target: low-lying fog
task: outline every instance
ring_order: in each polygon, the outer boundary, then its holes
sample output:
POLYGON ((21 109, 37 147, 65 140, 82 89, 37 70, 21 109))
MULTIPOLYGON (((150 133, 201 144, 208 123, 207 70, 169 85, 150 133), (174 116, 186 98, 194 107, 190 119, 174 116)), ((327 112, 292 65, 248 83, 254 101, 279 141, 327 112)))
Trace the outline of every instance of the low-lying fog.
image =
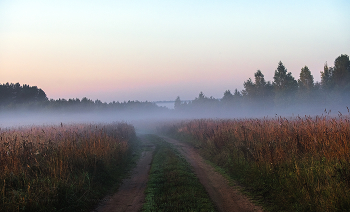
POLYGON ((236 109, 234 108, 229 108, 209 106, 181 109, 169 109, 164 107, 160 107, 160 110, 144 110, 140 111, 136 110, 122 111, 90 111, 80 112, 76 110, 72 112, 67 111, 63 112, 46 111, 42 112, 38 111, 34 112, 24 110, 0 111, 0 128, 5 128, 28 125, 51 125, 79 123, 96 123, 126 122, 135 125, 136 128, 145 128, 155 122, 172 121, 186 119, 198 119, 202 118, 225 119, 258 118, 272 118, 281 116, 284 117, 291 118, 299 116, 318 116, 325 115, 329 116, 350 115, 346 105, 335 105, 327 107, 318 105, 299 106, 295 105, 292 107, 286 107, 286 109, 273 109, 269 108, 261 109, 259 103, 253 107, 236 109))

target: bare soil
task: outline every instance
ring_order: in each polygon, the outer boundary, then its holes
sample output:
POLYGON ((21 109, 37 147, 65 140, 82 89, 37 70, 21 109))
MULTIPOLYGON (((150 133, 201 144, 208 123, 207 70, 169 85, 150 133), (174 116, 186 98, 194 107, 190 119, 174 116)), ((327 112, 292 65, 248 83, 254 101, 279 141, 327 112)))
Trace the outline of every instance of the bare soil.
POLYGON ((197 150, 189 145, 180 142, 174 139, 163 137, 166 141, 173 144, 183 155, 186 159, 192 166, 195 173, 205 188, 213 202, 215 203, 219 211, 226 212, 242 212, 263 211, 261 207, 255 205, 235 187, 230 185, 229 181, 220 174, 210 165, 206 163, 197 150))
POLYGON ((144 202, 145 196, 145 189, 147 184, 149 172, 152 160, 153 152, 155 148, 153 144, 149 143, 145 138, 141 137, 141 140, 143 148, 144 149, 140 158, 135 168, 131 172, 130 178, 123 180, 122 184, 118 190, 117 193, 112 196, 105 197, 101 204, 93 211, 98 212, 135 212, 140 211, 144 202))

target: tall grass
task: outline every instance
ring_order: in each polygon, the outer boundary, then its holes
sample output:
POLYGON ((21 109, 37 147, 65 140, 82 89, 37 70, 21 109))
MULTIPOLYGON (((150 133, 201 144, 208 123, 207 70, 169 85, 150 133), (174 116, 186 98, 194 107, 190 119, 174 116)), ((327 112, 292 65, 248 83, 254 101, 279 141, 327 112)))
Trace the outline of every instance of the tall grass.
POLYGON ((133 126, 123 123, 102 125, 91 125, 87 124, 50 126, 36 127, 38 126, 4 129, 0 129, 0 211, 70 211, 86 209, 97 203, 105 188, 116 180, 114 174, 121 175, 120 171, 123 171, 124 163, 132 148, 135 132, 133 126))
POLYGON ((251 192, 263 198, 266 208, 272 211, 350 211, 350 117, 341 115, 335 118, 327 116, 309 117, 300 117, 289 119, 280 117, 259 119, 220 120, 202 119, 168 124, 158 129, 162 132, 191 142, 202 150, 204 157, 210 160, 227 171, 231 176, 248 187, 251 192))

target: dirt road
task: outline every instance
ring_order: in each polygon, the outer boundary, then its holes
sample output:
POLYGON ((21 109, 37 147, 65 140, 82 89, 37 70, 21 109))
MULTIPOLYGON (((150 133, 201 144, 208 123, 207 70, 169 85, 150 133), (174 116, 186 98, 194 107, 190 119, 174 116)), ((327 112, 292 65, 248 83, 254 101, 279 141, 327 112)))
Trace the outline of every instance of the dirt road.
POLYGON ((141 136, 140 137, 142 144, 143 150, 142 154, 135 168, 131 172, 131 177, 127 179, 124 179, 122 184, 118 190, 118 192, 111 197, 106 197, 104 202, 100 206, 93 211, 97 212, 135 212, 140 211, 144 202, 145 196, 144 192, 147 184, 148 179, 148 175, 152 161, 152 157, 154 149, 154 145, 148 142, 149 141, 141 136))
POLYGON ((252 204, 250 200, 239 192, 238 190, 231 186, 229 184, 228 180, 214 170, 214 168, 205 162, 196 149, 186 144, 170 138, 162 137, 168 142, 174 144, 192 166, 195 173, 209 194, 212 200, 217 206, 220 211, 225 212, 249 212, 253 211, 257 212, 262 210, 261 208, 252 204))
MULTIPOLYGON (((228 180, 214 170, 214 168, 205 162, 196 149, 186 144, 170 138, 163 137, 164 140, 172 144, 183 154, 186 159, 192 166, 195 173, 209 194, 210 197, 220 211, 225 212, 259 212, 263 209, 252 204, 250 200, 239 192, 236 188, 230 186, 228 180)), ((152 154, 155 147, 144 137, 140 136, 144 150, 140 159, 132 173, 130 178, 123 181, 123 183, 116 194, 111 197, 107 197, 105 202, 96 209, 97 212, 134 212, 140 211, 144 202, 145 195, 144 193, 148 179, 148 175, 152 160, 152 154)))

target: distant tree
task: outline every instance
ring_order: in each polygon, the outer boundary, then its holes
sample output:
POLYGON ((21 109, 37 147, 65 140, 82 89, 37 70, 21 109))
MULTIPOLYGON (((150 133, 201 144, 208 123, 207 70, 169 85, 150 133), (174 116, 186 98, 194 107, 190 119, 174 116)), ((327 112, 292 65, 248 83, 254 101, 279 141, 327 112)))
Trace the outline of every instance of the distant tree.
POLYGON ((292 75, 291 71, 287 73, 287 70, 281 61, 280 61, 274 75, 274 80, 273 84, 275 93, 275 104, 279 107, 283 107, 289 105, 293 102, 298 87, 298 83, 297 82, 292 75))
POLYGON ((233 95, 234 98, 237 99, 242 97, 242 94, 237 90, 239 89, 235 89, 235 91, 233 95))
POLYGON ((225 102, 229 102, 233 101, 233 96, 230 90, 226 90, 224 93, 224 95, 221 101, 225 102))
POLYGON ((255 98, 256 94, 255 84, 252 81, 250 77, 248 80, 244 82, 243 87, 244 85, 244 91, 243 89, 242 94, 246 99, 250 99, 251 100, 255 98))
MULTIPOLYGON (((94 102, 90 99, 86 98, 88 97, 83 97, 81 101, 81 103, 86 104, 93 104, 94 102)), ((114 101, 113 103, 115 103, 114 101)))
POLYGON ((287 73, 287 70, 281 61, 280 61, 278 65, 277 71, 276 69, 273 79, 274 77, 274 81, 273 83, 275 87, 275 90, 278 91, 291 92, 296 90, 297 86, 297 82, 292 75, 291 71, 287 73))
POLYGON ((312 76, 311 72, 307 66, 304 66, 301 70, 298 81, 298 94, 299 104, 303 104, 312 102, 313 101, 316 94, 315 91, 315 87, 313 75, 312 76))
POLYGON ((235 108, 234 104, 235 104, 234 100, 234 96, 231 92, 230 90, 226 90, 224 93, 224 95, 221 100, 221 102, 220 102, 223 107, 229 110, 233 109, 234 108, 235 108))
POLYGON ((307 66, 306 66, 301 69, 301 70, 298 82, 299 89, 303 92, 310 92, 314 87, 314 79, 312 74, 311 73, 311 72, 307 66))
POLYGON ((0 84, 0 105, 6 106, 7 105, 23 105, 21 106, 28 105, 37 104, 43 102, 47 102, 47 97, 44 91, 36 86, 30 86, 25 84, 22 86, 18 83, 14 84, 5 83, 7 84, 0 84))
MULTIPOLYGON (((79 106, 82 110, 86 111, 87 110, 91 110, 94 106, 94 101, 90 99, 86 98, 88 97, 83 97, 80 102, 79 106)), ((110 106, 113 108, 113 107, 117 107, 120 105, 118 103, 112 102, 114 103, 110 106)))
POLYGON ((195 105, 197 105, 205 103, 209 98, 206 97, 202 91, 201 91, 198 96, 199 97, 197 97, 191 102, 195 105))
POLYGON ((47 95, 46 94, 42 89, 38 89, 37 92, 37 96, 36 98, 38 99, 36 100, 40 102, 44 102, 48 101, 47 95))
POLYGON ((179 110, 181 107, 181 100, 179 96, 177 96, 176 100, 175 98, 174 108, 175 110, 179 110))
POLYGON ((215 109, 218 104, 219 104, 219 100, 216 99, 211 96, 210 98, 206 97, 203 93, 204 92, 200 92, 198 96, 191 102, 191 106, 193 110, 199 109, 208 110, 215 109))
POLYGON ((95 102, 96 105, 102 105, 103 104, 102 101, 101 101, 98 99, 96 99, 95 102))
POLYGON ((326 62, 324 66, 324 70, 325 71, 321 72, 321 86, 324 91, 329 91, 334 88, 333 72, 334 72, 332 67, 328 67, 327 63, 326 62))
POLYGON ((255 91, 257 98, 258 96, 259 101, 263 100, 267 100, 270 101, 270 98, 273 97, 273 89, 272 84, 268 81, 267 83, 265 80, 264 76, 260 70, 258 70, 255 74, 255 91))
POLYGON ((264 77, 264 76, 260 70, 256 70, 258 71, 254 74, 254 82, 253 82, 250 77, 248 80, 244 82, 244 89, 242 92, 243 97, 245 105, 250 107, 251 109, 258 110, 265 110, 273 105, 271 102, 272 102, 274 94, 273 91, 273 87, 271 83, 266 81, 264 77))
POLYGON ((15 104, 19 104, 23 102, 21 96, 22 98, 21 92, 22 88, 20 84, 18 83, 17 83, 13 85, 12 94, 13 103, 15 104))
POLYGON ((342 54, 341 56, 337 57, 334 63, 334 65, 333 76, 336 87, 340 90, 344 90, 344 88, 348 86, 350 79, 350 63, 349 56, 345 54, 344 55, 342 54))
POLYGON ((199 97, 195 99, 199 100, 203 100, 207 98, 206 96, 205 98, 205 96, 202 91, 201 91, 198 96, 199 97))
POLYGON ((256 70, 258 71, 254 74, 255 78, 255 85, 257 89, 260 89, 265 87, 266 83, 265 78, 264 80, 264 76, 260 70, 256 70))
POLYGON ((328 67, 327 62, 324 66, 324 70, 321 74, 321 85, 323 98, 323 102, 329 105, 342 104, 349 105, 350 89, 350 65, 349 56, 345 54, 342 54, 335 59, 334 63, 334 67, 328 67))
POLYGON ((231 104, 234 109, 234 110, 239 111, 242 109, 243 100, 243 96, 241 92, 236 88, 233 94, 233 95, 232 103, 231 104))
POLYGON ((266 86, 267 84, 264 78, 264 76, 260 70, 256 70, 258 71, 254 74, 255 79, 254 83, 251 78, 244 82, 244 89, 242 92, 244 96, 250 100, 260 100, 264 98, 265 94, 266 86))

